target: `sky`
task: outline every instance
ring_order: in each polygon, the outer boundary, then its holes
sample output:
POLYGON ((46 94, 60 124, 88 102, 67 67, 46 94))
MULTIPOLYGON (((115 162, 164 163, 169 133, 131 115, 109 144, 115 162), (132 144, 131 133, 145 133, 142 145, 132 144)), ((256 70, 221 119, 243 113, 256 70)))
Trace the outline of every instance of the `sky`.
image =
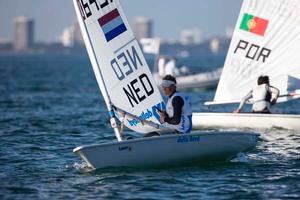
MULTIPOLYGON (((225 29, 228 27, 234 27, 242 4, 242 0, 120 0, 122 6, 125 14, 130 23, 135 17, 144 16, 153 20, 154 24, 154 36, 169 39, 179 39, 181 30, 186 29, 199 28, 203 33, 206 38, 225 35, 225 29)), ((70 26, 76 22, 75 11, 73 5, 72 0, 0 0, 0 40, 3 39, 13 40, 13 19, 17 16, 26 16, 35 20, 35 35, 36 41, 52 42, 58 40, 64 28, 70 26)))

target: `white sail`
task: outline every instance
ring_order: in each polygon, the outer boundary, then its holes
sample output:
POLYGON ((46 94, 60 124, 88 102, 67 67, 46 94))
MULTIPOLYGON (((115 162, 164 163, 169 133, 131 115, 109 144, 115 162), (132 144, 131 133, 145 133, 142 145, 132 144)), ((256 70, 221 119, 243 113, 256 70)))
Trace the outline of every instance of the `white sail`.
MULTIPOLYGON (((152 122, 159 124, 159 116, 156 108, 163 109, 165 106, 159 91, 151 75, 150 71, 137 41, 133 34, 128 22, 123 13, 122 9, 118 0, 111 1, 107 0, 102 1, 88 0, 73 0, 77 16, 83 36, 84 40, 92 65, 97 81, 111 116, 113 120, 115 113, 126 126, 135 131, 144 133, 156 130, 158 130, 146 123, 142 123, 139 119, 152 122), (122 112, 115 112, 117 110, 122 112), (124 114, 125 112, 130 114, 124 114), (132 116, 138 117, 138 119, 132 116)), ((111 125, 115 128, 113 121, 111 125)))
MULTIPOLYGON (((289 93, 294 92, 298 93, 300 86, 300 58, 299 54, 300 50, 300 0, 244 0, 234 32, 220 80, 218 86, 214 100, 215 103, 237 102, 251 90, 257 84, 257 78, 261 75, 268 75, 270 79, 270 84, 278 88, 282 97, 278 101, 284 101, 288 100, 289 93)), ((300 97, 300 94, 293 97, 295 98, 300 97)))
POLYGON ((142 38, 141 40, 140 38, 140 43, 142 47, 144 53, 154 54, 157 55, 159 54, 160 46, 160 38, 142 38))

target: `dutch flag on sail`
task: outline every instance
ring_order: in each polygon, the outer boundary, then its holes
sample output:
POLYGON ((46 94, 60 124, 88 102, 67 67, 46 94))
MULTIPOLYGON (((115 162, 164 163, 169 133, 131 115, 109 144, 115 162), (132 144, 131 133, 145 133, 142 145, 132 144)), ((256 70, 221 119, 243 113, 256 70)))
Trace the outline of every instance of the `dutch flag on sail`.
POLYGON ((113 39, 127 30, 127 29, 117 9, 115 9, 98 19, 98 21, 105 35, 107 42, 108 42, 113 39))

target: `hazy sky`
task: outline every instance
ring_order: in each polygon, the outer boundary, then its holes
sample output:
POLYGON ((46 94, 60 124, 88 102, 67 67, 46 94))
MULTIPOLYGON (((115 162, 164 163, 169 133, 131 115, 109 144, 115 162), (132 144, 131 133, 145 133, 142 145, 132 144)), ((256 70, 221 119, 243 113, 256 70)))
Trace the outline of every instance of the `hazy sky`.
MULTIPOLYGON (((202 30, 205 37, 224 35, 225 27, 234 27, 243 0, 120 0, 124 11, 129 21, 138 16, 146 16, 154 21, 154 35, 166 38, 178 39, 180 34, 181 29, 198 28, 202 30)), ((31 18, 35 19, 35 35, 37 41, 53 41, 59 38, 64 28, 72 25, 76 20, 72 0, 0 0, 0 38, 12 39, 13 29, 13 21, 14 17, 22 15, 31 18)))

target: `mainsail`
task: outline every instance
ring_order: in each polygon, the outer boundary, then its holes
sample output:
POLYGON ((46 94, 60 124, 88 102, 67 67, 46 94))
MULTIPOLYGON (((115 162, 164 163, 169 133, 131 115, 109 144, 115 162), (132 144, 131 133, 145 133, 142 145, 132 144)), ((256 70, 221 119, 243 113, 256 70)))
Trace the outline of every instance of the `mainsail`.
MULTIPOLYGON (((234 32, 228 52, 223 70, 216 93, 213 104, 224 103, 237 102, 253 88, 254 88, 257 82, 257 78, 261 75, 268 75, 270 79, 270 84, 276 87, 280 90, 281 98, 277 101, 282 102, 288 100, 292 94, 299 94, 300 84, 300 58, 299 54, 300 50, 300 0, 244 0, 234 32)), ((296 95, 292 97, 297 99, 300 95, 296 95)))
POLYGON ((91 0, 87 1, 81 0, 73 0, 77 16, 85 43, 97 81, 105 101, 107 108, 110 112, 113 127, 116 131, 114 119, 115 115, 128 127, 133 130, 138 132, 145 133, 157 130, 158 128, 143 122, 152 122, 156 124, 160 124, 157 109, 163 109, 165 105, 158 89, 151 75, 150 71, 137 41, 135 38, 118 0, 110 0, 99 1, 91 0))

